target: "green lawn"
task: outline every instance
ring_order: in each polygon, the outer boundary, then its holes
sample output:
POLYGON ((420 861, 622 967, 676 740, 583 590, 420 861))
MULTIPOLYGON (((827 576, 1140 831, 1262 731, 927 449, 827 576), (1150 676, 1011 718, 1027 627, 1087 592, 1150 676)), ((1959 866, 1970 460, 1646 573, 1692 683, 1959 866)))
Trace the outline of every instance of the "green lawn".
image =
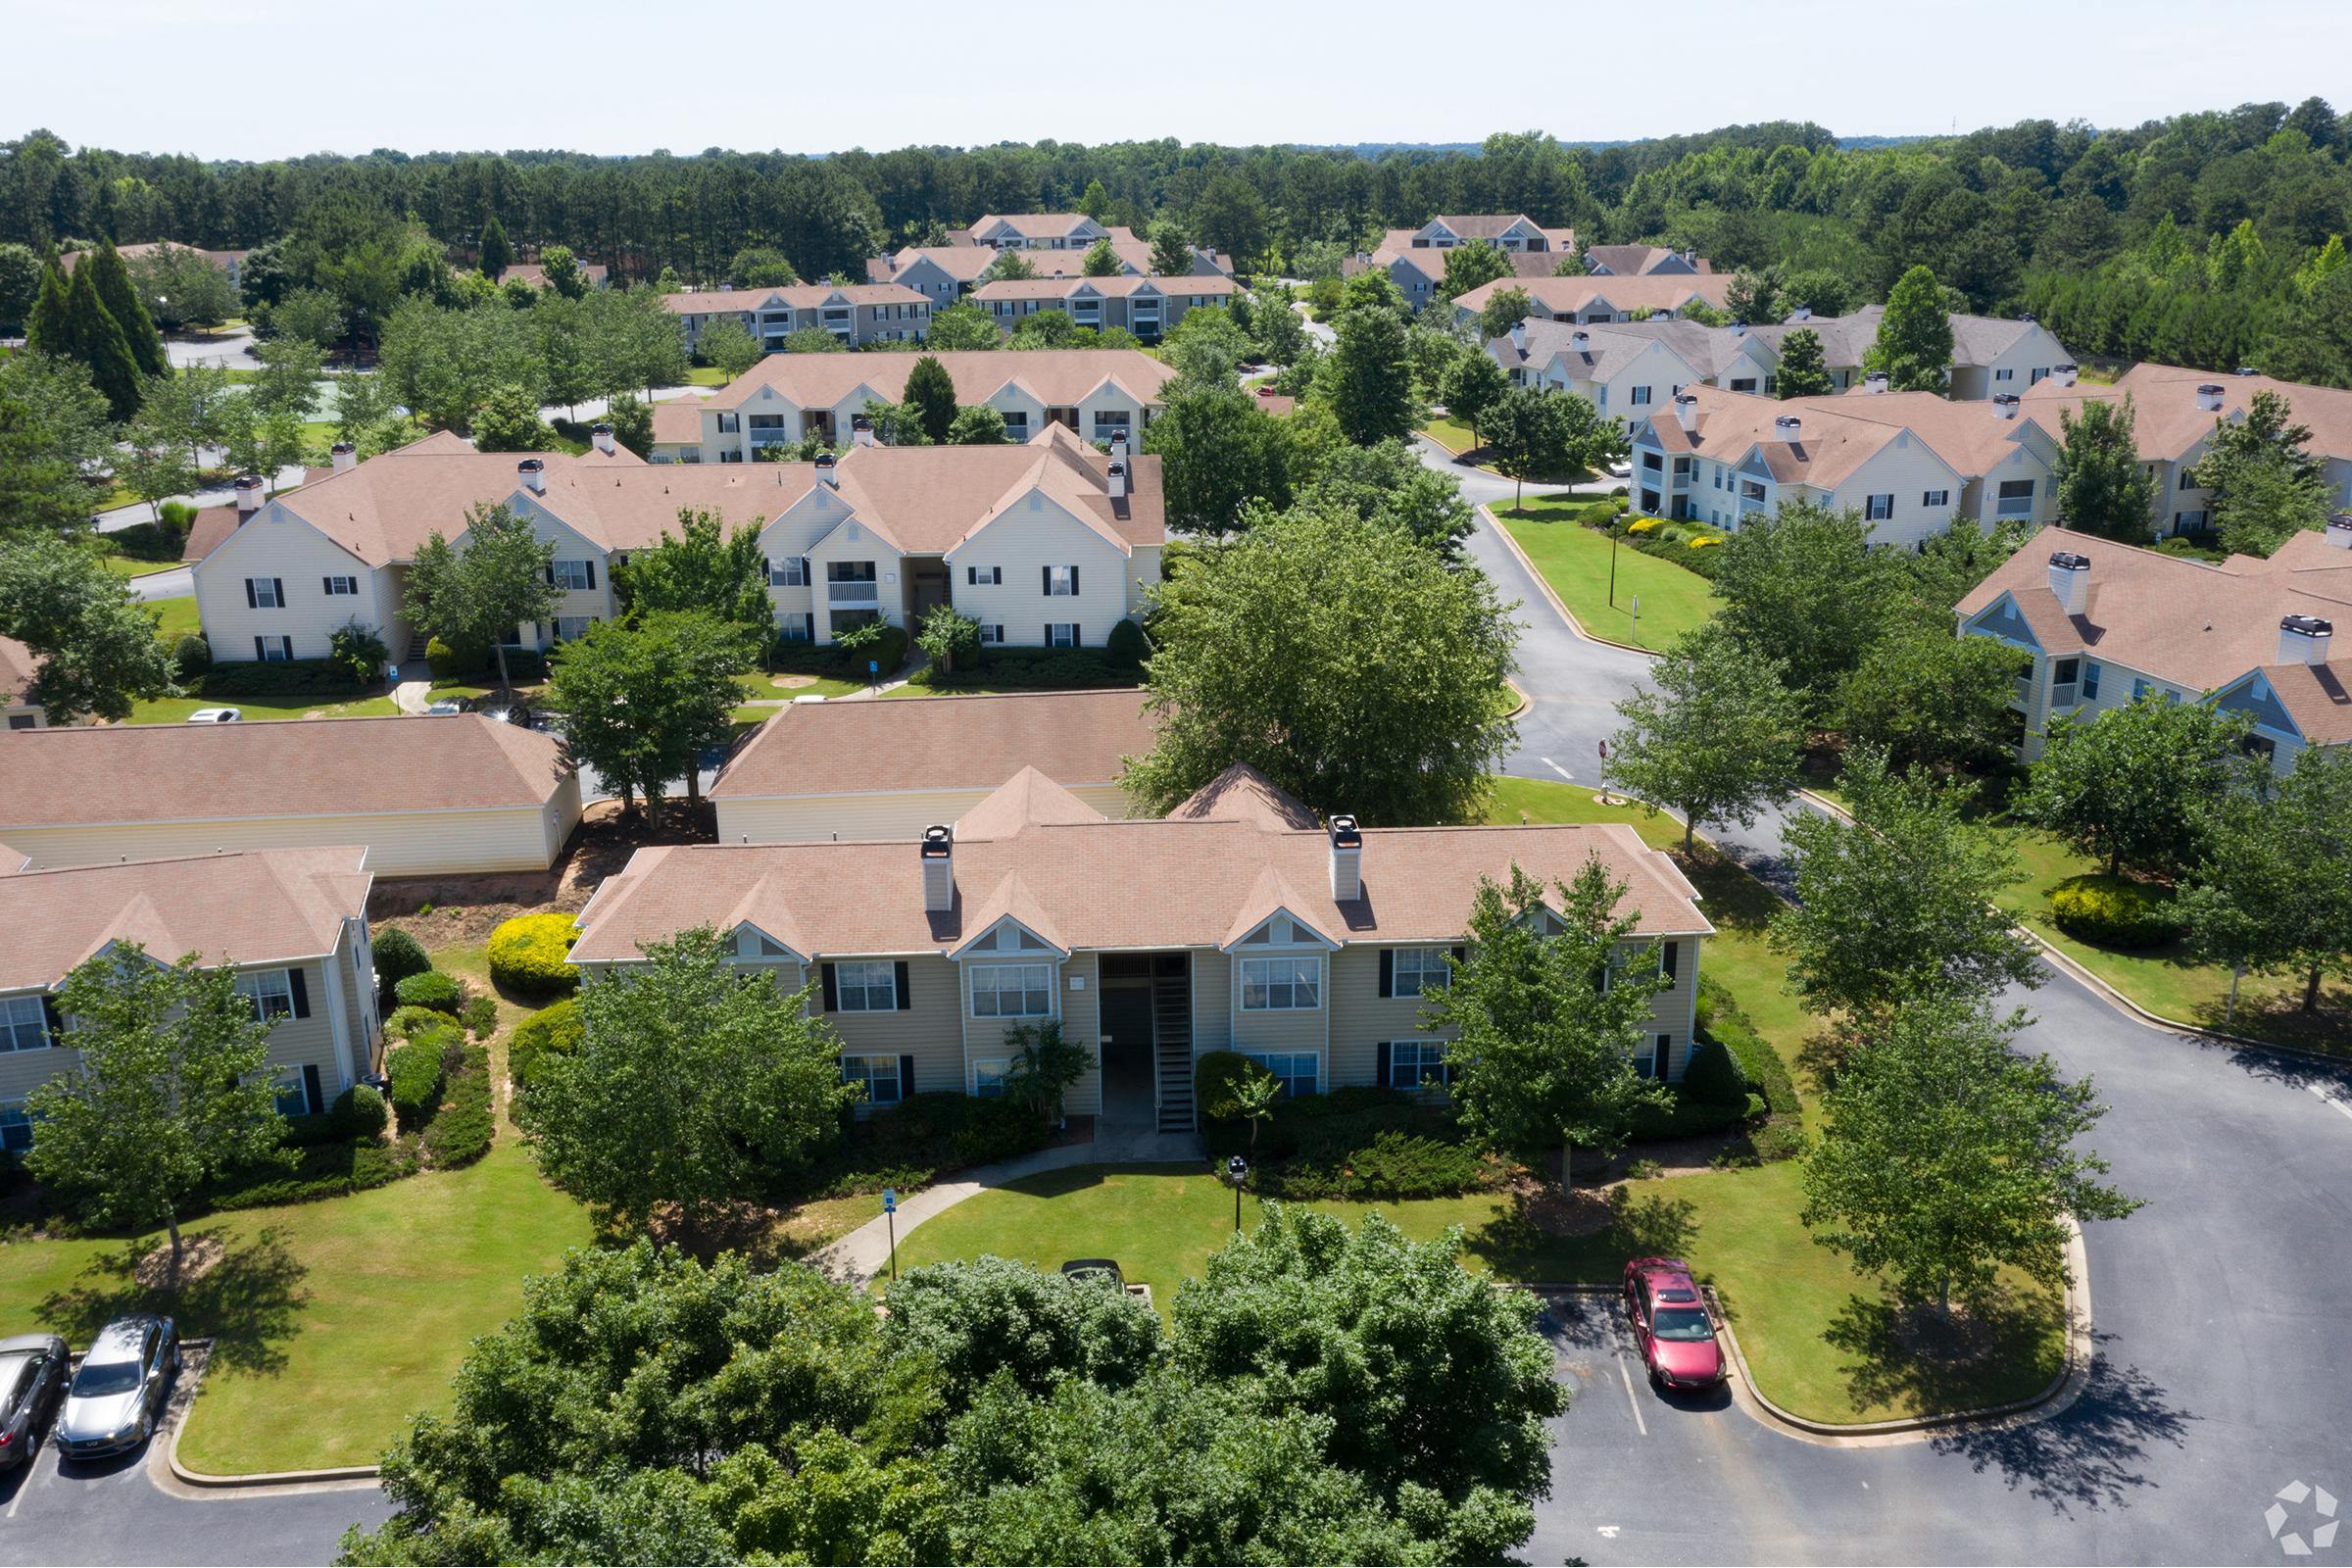
POLYGON ((1709 582, 1694 572, 1622 545, 1615 548, 1615 591, 1611 598, 1611 539, 1575 520, 1599 503, 1554 499, 1529 500, 1517 514, 1501 503, 1490 509, 1583 627, 1593 635, 1657 651, 1713 617, 1716 604, 1709 582))
POLYGON ((689 367, 687 378, 683 384, 700 387, 721 387, 728 384, 728 378, 721 368, 712 366, 689 367))
POLYGON ((215 698, 189 697, 152 700, 135 705, 127 722, 134 724, 158 724, 183 722, 194 712, 205 708, 235 707, 247 721, 390 715, 400 710, 391 697, 383 696, 333 702, 315 698, 295 699, 215 698))
POLYGON ((1419 431, 1457 456, 1469 451, 1478 444, 1467 424, 1448 416, 1433 416, 1419 431))
POLYGON ((201 627, 196 599, 192 596, 149 601, 149 607, 158 612, 158 637, 169 646, 174 646, 184 636, 199 634, 201 627))
POLYGON ((737 678, 747 701, 785 702, 807 696, 837 697, 854 694, 867 689, 864 681, 804 674, 772 674, 762 671, 752 671, 737 678))

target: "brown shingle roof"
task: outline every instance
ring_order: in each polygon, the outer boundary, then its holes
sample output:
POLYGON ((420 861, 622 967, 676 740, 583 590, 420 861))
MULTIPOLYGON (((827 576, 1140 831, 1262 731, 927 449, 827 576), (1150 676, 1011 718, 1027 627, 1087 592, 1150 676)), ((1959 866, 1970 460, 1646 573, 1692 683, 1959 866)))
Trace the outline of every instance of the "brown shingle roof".
POLYGON ((997 789, 1031 766, 1063 787, 1111 784, 1121 776, 1124 757, 1149 751, 1155 738, 1137 690, 1074 692, 795 704, 767 721, 727 765, 709 793, 715 800, 935 790, 997 789))
POLYGON ((36 673, 37 659, 23 641, 0 635, 0 706, 8 706, 10 702, 20 698, 36 673))
MULTIPOLYGON (((234 530, 239 520, 234 503, 200 509, 192 520, 189 533, 183 545, 182 562, 194 562, 203 559, 234 530)), ((305 467, 304 477, 299 484, 279 492, 281 496, 332 476, 333 467, 305 467)))
POLYGON ((1188 274, 1177 277, 1123 275, 1097 277, 1078 275, 1047 276, 1025 279, 997 279, 973 289, 970 298, 981 303, 1003 299, 1043 299, 1067 300, 1086 288, 1107 298, 1123 298, 1152 291, 1169 297, 1230 296, 1244 290, 1234 278, 1220 274, 1188 274))
POLYGON ((699 395, 684 398, 661 401, 652 406, 652 441, 656 444, 699 444, 702 430, 701 414, 707 399, 699 395))
POLYGON ((427 718, 415 716, 45 729, 12 735, 0 750, 0 828, 483 809, 543 806, 565 775, 559 742, 550 735, 469 714, 427 718))
POLYGON ((2143 461, 2176 461, 2214 430, 2217 419, 2242 416, 2257 392, 2269 390, 2284 397, 2292 409, 2292 421, 2311 427, 2311 452, 2352 461, 2352 391, 2281 381, 2263 375, 2234 375, 2144 363, 2136 365, 2111 387, 2061 387, 2051 378, 2034 384, 2024 395, 2023 412, 2044 423, 2055 438, 2059 432, 2058 409, 2075 410, 2089 401, 2119 402, 2127 393, 2133 401, 2135 437, 2143 461), (2207 383, 2223 388, 2219 414, 2198 409, 2196 388, 2207 383))
POLYGON ((926 913, 915 843, 681 846, 641 850, 585 910, 575 959, 625 962, 646 943, 734 915, 766 929, 788 923, 803 933, 803 956, 950 952, 979 933, 1016 894, 1032 910, 1029 920, 1064 948, 1224 948, 1278 903, 1317 931, 1343 942, 1452 941, 1462 936, 1480 877, 1505 877, 1514 863, 1546 882, 1570 879, 1594 856, 1628 886, 1624 905, 1642 936, 1711 932, 1680 871, 1624 824, 1367 830, 1361 854, 1362 897, 1340 904, 1330 897, 1326 834, 1206 818, 1031 824, 1011 837, 955 843, 956 903, 946 913, 926 913))
MULTIPOLYGON (((1048 406, 1072 406, 1110 379, 1147 404, 1157 404, 1160 387, 1175 373, 1170 366, 1135 350, 1058 349, 1015 352, 1000 350, 951 351, 932 354, 954 380, 958 405, 985 402, 1008 382, 1018 382, 1048 406)), ((767 356, 703 406, 722 410, 743 409, 766 386, 798 408, 832 408, 863 387, 882 401, 898 402, 919 352, 864 352, 850 354, 779 354, 767 356)))
POLYGON ((343 922, 363 917, 371 876, 363 869, 366 850, 354 847, 260 851, 0 874, 0 929, 11 934, 0 946, 0 991, 54 987, 71 969, 114 943, 137 942, 156 959, 170 962, 194 952, 211 963, 248 964, 318 957, 335 950, 343 922))
POLYGON ((1234 820, 1273 829, 1312 829, 1319 823, 1312 810, 1266 778, 1264 774, 1249 763, 1234 763, 1174 808, 1167 816, 1181 820, 1234 820))
POLYGON ((803 284, 754 289, 682 291, 662 297, 664 308, 677 316, 753 312, 773 305, 813 310, 838 296, 840 302, 850 306, 929 304, 927 297, 903 285, 888 283, 837 284, 803 284))
POLYGON ((1683 389, 1696 398, 1697 431, 1685 432, 1673 412, 1656 414, 1650 422, 1665 450, 1736 465, 1756 447, 1776 480, 1827 490, 1844 481, 1868 460, 1909 432, 1964 479, 1983 475, 2010 455, 2030 421, 1996 418, 1988 402, 1954 403, 1929 392, 1889 393, 1858 398, 1832 396, 1780 400, 1700 385, 1683 389), (1801 440, 1792 444, 1778 440, 1778 418, 1796 416, 1801 440))
POLYGON ((1552 316, 1584 311, 1603 298, 1624 314, 1645 307, 1655 310, 1680 309, 1695 297, 1717 308, 1724 307, 1733 278, 1727 274, 1676 275, 1670 273, 1628 276, 1569 276, 1516 277, 1496 279, 1466 292, 1455 303, 1459 310, 1475 314, 1499 290, 1518 288, 1552 316))

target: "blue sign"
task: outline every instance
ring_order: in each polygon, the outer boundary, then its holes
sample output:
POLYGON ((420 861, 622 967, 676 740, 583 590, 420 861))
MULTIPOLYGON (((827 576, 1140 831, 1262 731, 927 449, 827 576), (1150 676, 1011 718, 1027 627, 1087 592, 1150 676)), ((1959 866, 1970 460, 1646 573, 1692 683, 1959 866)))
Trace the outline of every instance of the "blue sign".
POLYGON ((869 661, 869 673, 878 675, 879 668, 878 661, 869 661))
POLYGON ((882 1194, 883 1207, 885 1213, 895 1213, 898 1203, 896 1190, 886 1188, 882 1194))

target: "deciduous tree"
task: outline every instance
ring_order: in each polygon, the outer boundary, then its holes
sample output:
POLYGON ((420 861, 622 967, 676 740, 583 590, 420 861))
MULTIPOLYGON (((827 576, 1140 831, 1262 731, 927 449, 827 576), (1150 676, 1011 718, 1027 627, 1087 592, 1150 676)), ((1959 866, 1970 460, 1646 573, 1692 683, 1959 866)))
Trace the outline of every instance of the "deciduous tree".
POLYGON ((952 445, 990 445, 1006 444, 1009 439, 1004 419, 1001 412, 989 404, 973 404, 958 408, 949 427, 946 443, 952 445))
POLYGON ((1868 524, 1857 512, 1834 513, 1811 505, 1783 503, 1773 514, 1752 514, 1717 549, 1714 591, 1724 602, 1719 618, 1752 654, 1785 663, 1787 680, 1803 698, 1808 718, 1828 716, 1843 679, 1882 633, 1901 588, 1902 564, 1890 553, 1870 550, 1868 524))
POLYGON ((1119 274, 1121 263, 1108 238, 1096 241, 1082 257, 1082 274, 1092 277, 1111 276, 1119 274))
POLYGON ((1893 617, 1887 628, 1868 646, 1856 667, 1840 683, 1834 716, 1847 742, 1879 746, 1909 766, 1937 766, 1992 760, 2008 749, 2013 721, 2010 707, 2017 679, 2031 662, 2023 652, 1989 637, 1955 636, 1949 619, 1923 612, 1893 617))
POLYGON ((704 328, 697 340, 696 349, 705 362, 718 368, 730 381, 742 375, 765 357, 765 350, 758 340, 733 318, 721 316, 704 328))
POLYGON ((689 802, 699 801, 700 757, 727 740, 732 713, 743 696, 738 678, 753 668, 760 644, 746 627, 701 609, 636 612, 624 622, 598 622, 557 650, 550 666, 547 706, 564 715, 564 742, 567 758, 590 768, 621 797, 623 814, 634 814, 638 796, 658 807, 669 782, 683 778, 689 802))
POLYGON ((1865 368, 1886 371, 1892 391, 1924 390, 1941 392, 1948 381, 1953 356, 1953 340, 1944 289, 1928 266, 1913 266, 1893 284, 1873 344, 1865 353, 1865 368))
POLYGON ((1348 439, 1361 445, 1409 435, 1417 416, 1409 366, 1407 329, 1402 316, 1384 310, 1361 308, 1343 312, 1336 327, 1336 344, 1319 368, 1316 394, 1327 403, 1348 439))
POLYGON ((2080 416, 2062 407, 2059 412, 2062 439, 2057 480, 2057 503, 2060 519, 2067 527, 2129 543, 2142 543, 2150 537, 2155 487, 2136 446, 2134 402, 2128 393, 2119 404, 2098 400, 2084 402, 2080 416))
POLYGON ((1162 220, 1152 230, 1151 267, 1153 273, 1165 276, 1185 276, 1192 272, 1194 265, 1193 249, 1184 230, 1172 220, 1162 220))
POLYGON ((1513 274, 1513 268, 1508 256, 1498 247, 1489 241, 1474 241, 1468 244, 1450 248, 1446 252, 1443 277, 1435 293, 1435 303, 1441 307, 1449 307, 1454 299, 1485 283, 1513 274))
POLYGON ((1654 808, 1669 808, 1686 821, 1685 851, 1691 850, 1695 828, 1705 822, 1732 821, 1751 827, 1763 808, 1788 800, 1804 737, 1800 707, 1778 661, 1753 655, 1712 622, 1682 637, 1652 670, 1651 685, 1615 705, 1626 725, 1613 736, 1604 769, 1607 782, 1654 808))
POLYGON ((91 481, 113 455, 108 405, 77 361, 28 349, 0 360, 0 539, 20 532, 79 530, 87 526, 94 498, 91 481))
POLYGON ((2227 550, 2267 558, 2296 532, 2325 526, 2332 492, 2322 462, 2309 453, 2310 427, 2292 422, 2292 407, 2280 393, 2257 391, 2242 421, 2218 418, 2206 453, 2194 469, 2197 482, 2208 490, 2212 518, 2227 550))
POLYGON ((1512 327, 1528 318, 1533 312, 1533 300, 1526 289, 1514 286, 1499 289, 1491 295, 1480 312, 1478 319, 1478 334, 1481 342, 1508 334, 1512 327))
POLYGON ((1511 391, 1510 374, 1484 349, 1455 357, 1444 377, 1439 391, 1450 416, 1470 427, 1474 443, 1479 437, 1484 416, 1511 391))
POLYGON ((505 502, 476 505, 468 512, 463 549, 455 548, 435 529, 418 551, 405 582, 404 612, 410 622, 452 646, 491 649, 495 654, 502 691, 512 691, 504 647, 522 625, 550 620, 565 592, 553 581, 554 540, 540 540, 530 522, 505 502))
POLYGON ((2201 703, 2173 701, 2152 689, 2126 707, 2091 716, 2058 715, 2047 724, 2044 754, 2034 765, 2026 790, 2013 804, 2014 814, 2056 835, 2075 850, 2103 861, 2108 870, 2169 875, 2195 860, 2214 807, 2230 787, 2229 761, 2249 725, 2243 713, 2225 714, 2201 703))
POLYGON ((676 535, 664 527, 652 547, 632 553, 627 564, 614 567, 615 587, 632 616, 668 612, 703 612, 737 629, 755 654, 774 632, 774 607, 768 593, 768 563, 760 552, 760 523, 755 519, 728 530, 718 511, 680 508, 676 535))
POLYGON ((1227 382, 1200 382, 1187 375, 1169 382, 1162 411, 1144 431, 1143 449, 1163 459, 1163 500, 1169 524, 1221 537, 1244 524, 1245 510, 1253 502, 1278 507, 1289 504, 1292 494, 1287 453, 1281 429, 1250 394, 1227 382))
POLYGON ((2230 966, 2233 975, 2230 1006, 2234 1011, 2237 974, 2247 971, 2297 973, 2304 979, 2302 1011, 2317 1012, 2326 972, 2352 976, 2352 754, 2339 747, 2305 747, 2284 778, 2274 778, 2268 758, 2250 759, 2242 786, 2224 795, 2211 811, 2205 845, 2180 900, 2191 945, 2205 958, 2230 966))
POLYGON ((1001 345, 1004 334, 981 308, 968 302, 960 302, 935 311, 929 320, 924 339, 927 348, 940 352, 963 352, 994 349, 1001 345))
POLYGON ((36 671, 23 694, 24 701, 44 707, 53 725, 93 717, 122 723, 138 700, 177 695, 171 657, 157 638, 155 612, 133 599, 125 585, 88 551, 57 533, 27 530, 0 547, 0 633, 23 641, 36 658, 36 671))

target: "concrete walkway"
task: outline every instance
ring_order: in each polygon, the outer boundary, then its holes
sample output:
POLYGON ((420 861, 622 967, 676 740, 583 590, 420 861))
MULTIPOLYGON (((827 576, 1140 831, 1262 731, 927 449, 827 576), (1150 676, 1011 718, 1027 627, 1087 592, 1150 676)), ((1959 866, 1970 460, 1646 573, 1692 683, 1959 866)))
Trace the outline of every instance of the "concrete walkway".
POLYGON ((431 682, 423 680, 409 680, 400 682, 390 694, 401 713, 421 715, 427 714, 431 682))

